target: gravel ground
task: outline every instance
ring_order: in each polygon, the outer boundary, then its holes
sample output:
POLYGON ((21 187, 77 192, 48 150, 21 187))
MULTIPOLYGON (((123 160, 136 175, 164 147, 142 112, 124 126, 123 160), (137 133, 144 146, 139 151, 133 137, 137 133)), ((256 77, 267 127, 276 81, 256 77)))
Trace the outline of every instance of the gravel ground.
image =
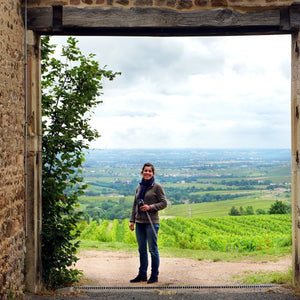
POLYGON ((296 295, 292 289, 281 286, 241 286, 239 282, 235 280, 246 273, 254 273, 262 271, 287 271, 291 264, 291 257, 287 257, 280 259, 275 262, 264 261, 256 262, 247 261, 231 262, 215 262, 204 260, 197 260, 182 258, 170 258, 162 257, 160 271, 159 282, 149 286, 144 283, 130 284, 129 279, 134 277, 138 269, 138 261, 137 254, 118 252, 103 252, 91 250, 93 251, 81 251, 79 255, 80 259, 77 265, 78 269, 83 270, 85 278, 78 284, 81 286, 94 286, 94 289, 84 289, 80 292, 79 287, 63 289, 54 294, 26 295, 26 300, 38 300, 42 299, 49 300, 77 300, 100 299, 114 300, 119 299, 151 300, 156 299, 167 300, 192 299, 215 300, 223 299, 230 300, 254 300, 267 299, 290 300, 300 299, 300 294, 296 295), (116 287, 106 289, 105 287, 116 287), (199 288, 191 288, 191 286, 197 287, 199 288), (228 288, 233 286, 237 288, 228 288))
MULTIPOLYGON (((188 258, 168 257, 161 257, 160 267, 159 282, 154 284, 154 286, 213 286, 234 285, 241 284, 241 278, 247 274, 254 274, 258 272, 287 272, 291 266, 291 256, 287 256, 274 261, 237 261, 229 262, 225 261, 197 260, 188 258)), ((76 268, 83 271, 84 278, 78 285, 110 287, 125 287, 130 285, 129 280, 135 277, 138 273, 139 263, 138 253, 130 253, 119 251, 107 251, 83 250, 78 254, 79 260, 77 263, 76 268)), ((140 288, 141 284, 132 284, 140 288)))

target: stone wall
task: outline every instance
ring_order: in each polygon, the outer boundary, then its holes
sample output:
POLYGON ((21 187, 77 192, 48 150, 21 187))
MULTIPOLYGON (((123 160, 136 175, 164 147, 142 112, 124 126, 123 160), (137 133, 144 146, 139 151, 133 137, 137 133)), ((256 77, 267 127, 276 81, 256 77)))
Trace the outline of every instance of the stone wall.
POLYGON ((24 82, 24 28, 22 14, 21 0, 0 0, 0 48, 0 299, 13 298, 23 292, 24 288, 24 254, 25 234, 24 225, 25 221, 24 186, 24 105, 25 101, 24 82))

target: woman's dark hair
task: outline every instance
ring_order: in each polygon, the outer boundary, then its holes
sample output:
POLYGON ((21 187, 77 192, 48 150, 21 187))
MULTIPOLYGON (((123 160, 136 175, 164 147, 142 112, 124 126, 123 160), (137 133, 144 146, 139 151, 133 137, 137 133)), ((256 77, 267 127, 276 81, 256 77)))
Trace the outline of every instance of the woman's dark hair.
POLYGON ((155 174, 155 170, 154 165, 148 162, 144 164, 142 170, 141 174, 142 174, 144 169, 146 168, 144 167, 151 167, 151 168, 153 172, 153 174, 155 174))

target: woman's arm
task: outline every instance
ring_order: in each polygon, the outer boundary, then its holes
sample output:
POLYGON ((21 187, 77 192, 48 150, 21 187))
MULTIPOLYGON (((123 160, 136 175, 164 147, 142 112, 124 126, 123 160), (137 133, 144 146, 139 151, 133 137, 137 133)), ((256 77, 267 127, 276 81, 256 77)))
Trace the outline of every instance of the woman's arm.
POLYGON ((139 189, 136 189, 135 194, 134 200, 131 213, 130 223, 133 223, 131 222, 135 223, 136 212, 137 198, 137 190, 139 189))
POLYGON ((163 188, 160 184, 156 183, 156 196, 158 200, 157 202, 150 205, 151 210, 161 210, 167 207, 167 201, 165 193, 163 188))

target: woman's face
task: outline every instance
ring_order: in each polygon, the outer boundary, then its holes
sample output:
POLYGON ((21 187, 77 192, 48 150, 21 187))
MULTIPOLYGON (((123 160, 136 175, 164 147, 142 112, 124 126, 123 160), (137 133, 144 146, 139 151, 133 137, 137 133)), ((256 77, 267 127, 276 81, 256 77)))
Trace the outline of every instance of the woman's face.
POLYGON ((152 168, 153 167, 147 166, 145 166, 142 172, 142 176, 144 180, 150 180, 154 175, 152 168))

